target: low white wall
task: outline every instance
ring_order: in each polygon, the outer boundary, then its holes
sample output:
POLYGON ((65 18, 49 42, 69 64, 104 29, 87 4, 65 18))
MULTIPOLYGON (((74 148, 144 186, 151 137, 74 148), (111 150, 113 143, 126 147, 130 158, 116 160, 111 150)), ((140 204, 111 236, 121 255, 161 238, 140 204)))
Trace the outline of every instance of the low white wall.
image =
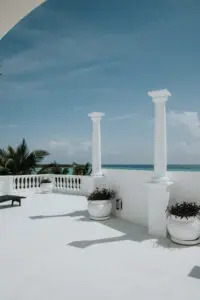
POLYGON ((150 171, 126 170, 106 169, 104 172, 106 179, 112 187, 116 189, 118 196, 122 199, 123 203, 123 207, 121 211, 116 211, 116 215, 121 218, 142 225, 147 226, 147 206, 148 208, 147 199, 147 189, 145 183, 149 181, 153 173, 150 171))
MULTIPOLYGON (((117 190, 119 196, 123 202, 123 209, 120 211, 116 211, 116 215, 121 218, 144 226, 148 226, 148 212, 147 191, 147 187, 146 183, 150 180, 153 174, 153 171, 133 170, 128 170, 104 169, 105 179, 111 186, 117 190)), ((174 182, 174 183, 170 189, 170 202, 181 201, 187 200, 188 201, 198 201, 200 204, 200 172, 192 172, 174 171, 168 173, 170 177, 174 182)))

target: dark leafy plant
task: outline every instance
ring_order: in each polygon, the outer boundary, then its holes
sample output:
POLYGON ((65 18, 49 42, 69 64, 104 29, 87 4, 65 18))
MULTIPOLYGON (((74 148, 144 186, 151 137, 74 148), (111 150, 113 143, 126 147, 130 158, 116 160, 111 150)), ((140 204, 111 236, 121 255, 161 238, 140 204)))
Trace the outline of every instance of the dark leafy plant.
POLYGON ((47 156, 50 154, 47 151, 43 150, 35 150, 31 152, 29 150, 26 142, 24 138, 21 144, 14 148, 12 146, 8 146, 7 149, 0 149, 0 175, 20 175, 31 174, 34 172, 37 165, 39 163, 47 156))
POLYGON ((74 162, 72 165, 72 175, 78 175, 87 176, 91 175, 92 170, 91 165, 88 161, 85 165, 81 165, 74 162))
POLYGON ((168 216, 171 215, 175 216, 176 217, 180 217, 181 219, 186 218, 188 219, 190 217, 195 217, 199 214, 200 210, 200 205, 194 202, 190 203, 188 202, 184 202, 182 203, 177 203, 173 205, 169 205, 166 210, 168 216))
POLYGON ((103 200, 109 200, 115 197, 116 194, 114 190, 105 188, 99 189, 100 188, 96 188, 88 197, 88 201, 103 200))
POLYGON ((56 162, 55 160, 54 162, 49 164, 44 167, 39 171, 38 170, 37 174, 58 174, 62 175, 61 174, 65 175, 69 174, 69 170, 68 168, 64 168, 62 171, 62 169, 56 162))
POLYGON ((44 178, 40 181, 40 185, 41 184, 51 183, 52 181, 48 178, 44 178))

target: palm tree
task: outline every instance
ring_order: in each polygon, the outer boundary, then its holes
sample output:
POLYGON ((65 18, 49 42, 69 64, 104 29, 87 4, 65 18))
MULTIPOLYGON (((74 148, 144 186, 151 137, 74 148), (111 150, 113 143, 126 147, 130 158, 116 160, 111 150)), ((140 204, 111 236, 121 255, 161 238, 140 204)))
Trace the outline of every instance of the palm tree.
POLYGON ((82 165, 75 163, 72 164, 72 174, 75 175, 84 175, 82 176, 90 175, 92 170, 91 171, 91 166, 89 162, 88 162, 84 165, 82 165))
POLYGON ((41 170, 36 173, 39 174, 54 174, 67 175, 70 173, 73 175, 81 175, 85 176, 86 175, 90 175, 92 170, 91 167, 92 166, 88 163, 84 164, 86 165, 81 165, 74 162, 72 164, 72 171, 71 173, 69 168, 64 168, 62 171, 62 169, 54 160, 54 162, 47 165, 40 169, 41 170))
POLYGON ((34 172, 37 165, 39 163, 47 156, 50 154, 47 151, 43 150, 35 150, 31 152, 30 153, 26 142, 24 138, 21 143, 15 150, 12 146, 8 146, 7 149, 0 149, 0 175, 20 175, 31 174, 34 172))
POLYGON ((69 170, 68 168, 64 168, 62 171, 62 169, 56 162, 55 160, 54 162, 49 164, 44 167, 39 171, 38 170, 37 174, 61 174, 65 175, 69 174, 69 170))

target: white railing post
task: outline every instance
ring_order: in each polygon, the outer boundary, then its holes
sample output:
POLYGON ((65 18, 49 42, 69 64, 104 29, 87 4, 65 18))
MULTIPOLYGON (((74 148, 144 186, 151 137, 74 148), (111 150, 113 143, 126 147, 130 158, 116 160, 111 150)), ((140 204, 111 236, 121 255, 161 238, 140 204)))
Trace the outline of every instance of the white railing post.
POLYGON ((166 220, 166 208, 169 202, 170 193, 169 192, 169 187, 172 183, 167 175, 167 145, 166 122, 166 114, 165 105, 168 98, 172 94, 167 90, 158 90, 147 93, 152 99, 155 106, 155 110, 154 139, 154 174, 151 181, 148 184, 148 230, 149 234, 154 235, 161 236, 165 237, 167 235, 166 220))

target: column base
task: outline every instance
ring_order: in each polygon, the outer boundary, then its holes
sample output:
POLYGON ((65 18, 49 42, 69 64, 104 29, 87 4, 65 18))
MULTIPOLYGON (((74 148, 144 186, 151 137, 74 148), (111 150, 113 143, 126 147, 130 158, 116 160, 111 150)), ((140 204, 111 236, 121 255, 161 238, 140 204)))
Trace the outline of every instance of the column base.
POLYGON ((92 174, 92 177, 96 178, 103 177, 104 176, 103 172, 98 173, 92 174))
POLYGON ((150 182, 153 183, 162 183, 169 184, 173 183, 168 176, 156 177, 158 176, 153 176, 150 182))
POLYGON ((148 233, 151 235, 155 236, 166 237, 167 236, 166 215, 166 209, 168 205, 170 196, 169 187, 174 183, 170 181, 154 181, 152 180, 151 182, 147 183, 148 187, 148 233))

